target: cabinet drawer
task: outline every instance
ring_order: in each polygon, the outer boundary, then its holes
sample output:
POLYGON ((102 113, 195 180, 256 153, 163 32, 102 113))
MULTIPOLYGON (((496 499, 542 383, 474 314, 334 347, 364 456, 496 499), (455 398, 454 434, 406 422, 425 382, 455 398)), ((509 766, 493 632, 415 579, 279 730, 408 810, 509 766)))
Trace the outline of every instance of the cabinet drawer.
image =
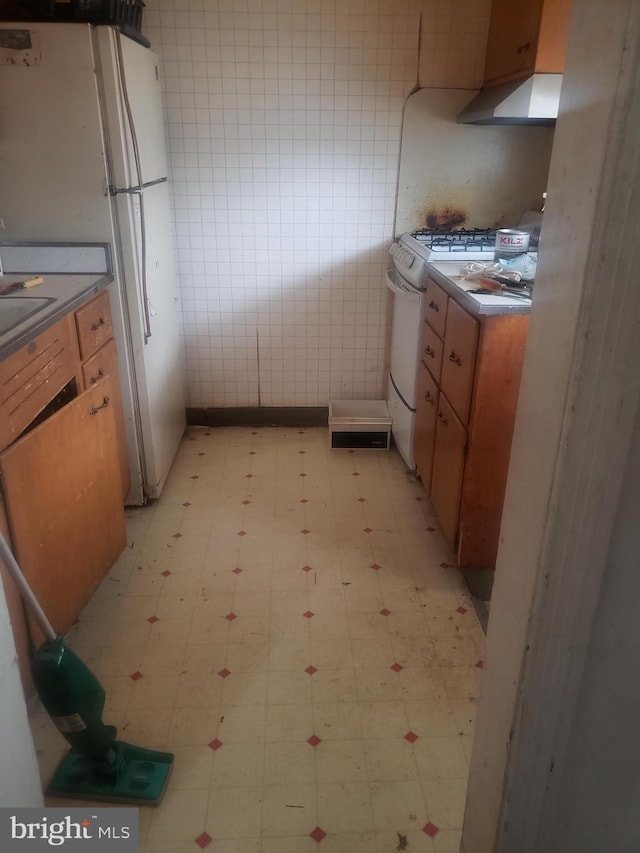
POLYGON ((430 492, 433 457, 437 419, 439 390, 434 380, 423 361, 420 361, 418 368, 417 391, 417 401, 415 425, 414 454, 418 473, 426 490, 430 492))
POLYGON ((55 396, 75 375, 75 356, 68 319, 64 318, 0 363, 0 449, 6 447, 14 441, 55 396))
POLYGON ((88 303, 75 312, 75 319, 81 358, 83 362, 99 349, 113 334, 109 297, 108 291, 104 290, 88 303))
POLYGON ((424 301, 424 318, 440 337, 444 339, 446 323, 448 296, 437 284, 430 279, 428 279, 425 292, 424 301))
POLYGON ((443 360, 443 349, 444 345, 442 341, 427 322, 423 322, 422 338, 421 357, 436 381, 439 382, 443 360))
POLYGON ((111 384, 112 394, 111 401, 113 405, 115 427, 117 436, 119 453, 119 461, 124 497, 130 489, 130 478, 123 410, 119 386, 117 352, 113 337, 88 360, 82 366, 83 381, 85 390, 90 388, 102 381, 107 377, 111 377, 111 384))
POLYGON ((463 422, 468 422, 474 375, 479 323, 453 300, 450 300, 448 312, 442 369, 441 387, 453 407, 463 422))
POLYGON ((111 339, 102 347, 89 359, 82 366, 82 371, 84 387, 86 389, 94 385, 108 375, 112 375, 117 378, 118 372, 116 347, 114 339, 111 339))
POLYGON ((431 500, 446 539, 450 547, 455 550, 456 546, 465 463, 467 438, 467 431, 442 392, 439 397, 431 486, 431 500))

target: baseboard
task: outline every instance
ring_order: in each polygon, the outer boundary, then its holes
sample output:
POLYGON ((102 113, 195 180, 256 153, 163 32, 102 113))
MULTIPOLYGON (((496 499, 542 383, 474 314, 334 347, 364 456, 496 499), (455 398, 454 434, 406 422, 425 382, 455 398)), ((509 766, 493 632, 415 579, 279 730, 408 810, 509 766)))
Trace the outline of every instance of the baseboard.
POLYGON ((203 426, 214 427, 218 426, 295 427, 328 426, 328 407, 233 407, 231 408, 187 408, 187 423, 191 426, 203 426))

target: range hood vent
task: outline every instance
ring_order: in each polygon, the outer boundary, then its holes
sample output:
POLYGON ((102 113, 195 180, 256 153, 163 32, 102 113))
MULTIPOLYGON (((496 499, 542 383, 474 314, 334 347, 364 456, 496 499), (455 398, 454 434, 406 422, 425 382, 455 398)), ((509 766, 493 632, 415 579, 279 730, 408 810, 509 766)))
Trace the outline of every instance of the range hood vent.
POLYGON ((458 116, 457 123, 464 124, 491 125, 534 125, 553 126, 557 117, 562 83, 562 74, 535 74, 530 77, 481 90, 478 94, 458 116))

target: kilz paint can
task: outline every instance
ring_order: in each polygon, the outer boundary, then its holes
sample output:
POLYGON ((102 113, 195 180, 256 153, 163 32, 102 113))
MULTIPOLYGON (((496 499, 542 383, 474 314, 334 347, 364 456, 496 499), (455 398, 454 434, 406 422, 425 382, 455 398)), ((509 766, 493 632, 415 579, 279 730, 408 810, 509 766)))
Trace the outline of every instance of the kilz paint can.
POLYGON ((527 253, 529 245, 529 233, 512 229, 501 229, 496 232, 496 238, 494 256, 494 260, 507 259, 515 257, 527 253))

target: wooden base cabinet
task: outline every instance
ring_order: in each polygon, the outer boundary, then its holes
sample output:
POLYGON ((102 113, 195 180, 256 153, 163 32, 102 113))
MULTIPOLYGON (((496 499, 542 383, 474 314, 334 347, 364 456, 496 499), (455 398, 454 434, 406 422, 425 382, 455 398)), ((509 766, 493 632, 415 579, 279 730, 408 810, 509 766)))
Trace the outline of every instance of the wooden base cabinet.
MULTIPOLYGON (((115 346, 112 335, 108 292, 103 290, 0 363, 0 526, 7 528, 13 552, 55 630, 63 634, 69 630, 87 601, 126 545, 123 495, 128 489, 129 478, 115 346)), ((32 691, 27 672, 28 651, 27 628, 31 646, 37 646, 44 639, 35 621, 25 617, 14 583, 6 574, 3 578, 27 696, 32 691)))
POLYGON ((415 423, 415 445, 414 452, 417 469, 427 492, 430 492, 433 461, 433 450, 435 441, 437 421, 439 390, 425 363, 421 361, 418 368, 417 391, 418 402, 415 423))
POLYGON ((528 323, 527 315, 471 316, 456 300, 440 291, 438 317, 447 316, 441 338, 430 324, 432 316, 425 306, 423 341, 442 352, 442 368, 436 375, 431 372, 434 362, 423 359, 419 366, 415 442, 414 450, 417 470, 428 492, 445 536, 461 567, 490 567, 495 565, 511 444, 528 323), (443 299, 449 302, 442 308, 443 299))
POLYGON ((62 634, 67 632, 99 583, 126 545, 126 535, 110 378, 101 383, 80 395, 0 454, 0 469, 8 519, 16 558, 55 630, 62 634))
POLYGON ((447 541, 451 544, 455 544, 458 528, 460 504, 463 483, 467 445, 467 431, 442 392, 439 397, 435 438, 431 486, 431 501, 447 541))

